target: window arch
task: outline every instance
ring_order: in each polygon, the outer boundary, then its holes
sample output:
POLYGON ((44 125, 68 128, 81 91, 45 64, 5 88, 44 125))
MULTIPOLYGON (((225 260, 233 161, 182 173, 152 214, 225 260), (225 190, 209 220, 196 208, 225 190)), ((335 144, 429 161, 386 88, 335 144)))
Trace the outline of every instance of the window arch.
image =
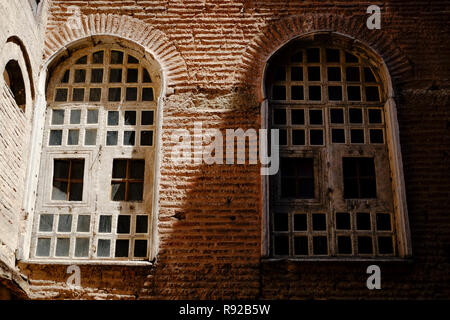
POLYGON ((161 78, 160 69, 156 61, 147 58, 144 52, 112 43, 105 43, 76 50, 71 56, 57 65, 50 74, 47 91, 48 108, 46 114, 36 210, 31 247, 31 259, 86 260, 147 260, 151 257, 153 200, 155 176, 155 160, 158 110, 157 101, 161 91, 161 78))
POLYGON ((269 179, 269 200, 270 256, 306 259, 338 257, 347 258, 395 257, 399 255, 398 225, 394 205, 389 156, 385 104, 388 98, 387 91, 377 63, 365 52, 340 41, 318 36, 308 39, 295 39, 272 56, 268 62, 265 83, 269 104, 267 120, 270 128, 279 129, 280 143, 280 171, 269 179))
POLYGON ((25 83, 23 78, 22 71, 19 64, 17 60, 11 60, 6 64, 3 76, 5 82, 10 89, 17 104, 22 111, 25 111, 26 101, 26 94, 25 83))

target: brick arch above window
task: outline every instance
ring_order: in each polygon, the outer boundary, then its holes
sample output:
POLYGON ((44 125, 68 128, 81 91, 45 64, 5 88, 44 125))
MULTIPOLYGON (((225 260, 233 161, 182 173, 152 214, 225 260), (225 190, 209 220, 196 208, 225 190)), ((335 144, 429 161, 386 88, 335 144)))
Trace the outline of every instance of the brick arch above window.
POLYGON ((168 88, 167 93, 173 92, 174 88, 178 90, 186 90, 190 88, 189 80, 189 76, 186 63, 178 50, 166 35, 161 31, 140 20, 131 17, 109 14, 95 14, 93 15, 81 16, 81 22, 79 30, 72 28, 66 23, 59 25, 48 33, 44 49, 44 59, 51 62, 70 46, 72 46, 80 41, 84 41, 90 37, 107 36, 125 39, 137 44, 153 55, 160 65, 162 70, 166 88, 168 88))
POLYGON ((299 38, 313 37, 317 34, 328 34, 343 41, 349 47, 370 53, 381 63, 385 63, 387 71, 393 80, 404 81, 413 76, 413 68, 411 62, 388 34, 382 30, 369 30, 366 26, 367 15, 343 17, 338 15, 312 14, 293 16, 282 19, 272 23, 261 29, 261 32, 250 41, 242 56, 241 60, 238 64, 234 76, 234 85, 250 84, 254 89, 259 100, 264 100, 264 93, 261 86, 263 80, 266 63, 272 54, 292 40, 299 38))

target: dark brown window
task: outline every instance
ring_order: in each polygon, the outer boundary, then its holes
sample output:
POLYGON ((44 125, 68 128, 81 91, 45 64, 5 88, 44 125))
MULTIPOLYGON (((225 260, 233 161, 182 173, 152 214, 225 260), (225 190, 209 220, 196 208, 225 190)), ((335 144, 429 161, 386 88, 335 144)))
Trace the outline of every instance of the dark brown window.
POLYGON ((111 196, 113 201, 143 201, 143 190, 145 166, 145 160, 118 159, 114 159, 113 164, 111 188, 112 186, 112 192, 111 196))
POLYGON ((53 181, 52 200, 75 201, 82 201, 84 169, 84 159, 54 159, 53 181))
POLYGON ((286 198, 290 198, 307 199, 314 198, 314 164, 313 158, 281 158, 281 164, 280 168, 281 172, 281 197, 286 198))
POLYGON ((376 198, 376 183, 374 159, 372 158, 343 158, 344 193, 344 198, 348 199, 355 198, 376 198))

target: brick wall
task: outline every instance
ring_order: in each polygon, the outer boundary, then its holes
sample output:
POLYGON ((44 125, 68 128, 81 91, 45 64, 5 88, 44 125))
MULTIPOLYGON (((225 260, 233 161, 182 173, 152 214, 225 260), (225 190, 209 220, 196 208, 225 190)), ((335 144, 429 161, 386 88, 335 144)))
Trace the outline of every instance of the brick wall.
POLYGON ((450 221, 448 216, 449 182, 449 148, 450 113, 448 109, 449 77, 448 59, 450 48, 447 34, 449 2, 391 1, 375 3, 382 7, 382 30, 368 30, 365 25, 367 2, 351 1, 214 1, 54 1, 50 7, 46 41, 45 58, 49 57, 65 45, 91 34, 116 34, 137 42, 154 52, 169 80, 164 110, 158 233, 160 241, 157 263, 151 267, 81 266, 82 290, 70 291, 65 284, 67 266, 20 264, 21 269, 30 279, 32 297, 39 298, 269 298, 443 298, 449 296, 450 221), (406 262, 379 262, 382 272, 382 290, 368 291, 365 286, 367 262, 261 262, 262 199, 259 166, 196 165, 176 166, 170 161, 170 133, 177 128, 192 130, 194 121, 202 121, 209 126, 218 129, 260 126, 261 81, 266 59, 283 43, 296 36, 319 30, 329 30, 349 35, 371 47, 383 57, 393 78, 396 95, 412 238, 413 260, 406 262), (64 26, 69 5, 80 5, 83 16, 83 29, 74 33, 64 26))

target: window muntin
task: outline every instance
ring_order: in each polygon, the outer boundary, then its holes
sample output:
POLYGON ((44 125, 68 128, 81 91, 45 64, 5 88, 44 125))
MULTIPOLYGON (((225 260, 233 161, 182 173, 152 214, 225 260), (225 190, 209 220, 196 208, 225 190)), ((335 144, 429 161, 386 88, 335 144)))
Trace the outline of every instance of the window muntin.
MULTIPOLYGON (((153 188, 146 187, 154 182, 154 148, 157 126, 157 99, 160 91, 160 80, 159 69, 154 62, 147 62, 141 53, 113 45, 102 45, 75 52, 72 57, 55 68, 49 83, 47 94, 49 104, 45 124, 39 188, 30 257, 37 259, 136 260, 147 260, 150 254, 151 240, 150 233, 151 229, 152 197, 153 188), (76 161, 84 161, 84 174, 82 198, 71 202, 70 193, 66 191, 64 199, 52 200, 53 176, 53 162, 72 158, 76 161), (113 176, 114 160, 123 160, 130 166, 125 177, 113 176), (125 185, 127 190, 122 198, 112 199, 112 187, 114 183, 125 185)), ((56 182, 74 185, 75 181, 65 175, 56 182)))
POLYGON ((269 100, 269 126, 280 130, 280 172, 270 178, 270 252, 273 257, 326 258, 335 256, 360 257, 396 256, 396 244, 394 223, 389 231, 377 229, 375 220, 377 216, 385 215, 392 219, 393 207, 389 184, 389 176, 384 168, 389 167, 385 133, 383 86, 375 67, 361 55, 341 47, 320 43, 298 41, 288 45, 270 59, 266 79, 266 87, 269 100), (299 181, 309 170, 302 168, 301 162, 312 158, 313 168, 314 193, 307 197, 296 196, 299 181), (363 211, 371 216, 370 230, 359 230, 356 225, 356 217, 363 211), (345 231, 337 228, 336 213, 346 213, 353 221, 345 231), (294 176, 301 178, 286 177, 285 171, 297 172, 294 176), (350 170, 349 162, 358 167, 356 174, 350 170), (382 192, 377 192, 377 184, 386 185, 382 192), (296 168, 292 168, 292 163, 297 163, 296 168))

